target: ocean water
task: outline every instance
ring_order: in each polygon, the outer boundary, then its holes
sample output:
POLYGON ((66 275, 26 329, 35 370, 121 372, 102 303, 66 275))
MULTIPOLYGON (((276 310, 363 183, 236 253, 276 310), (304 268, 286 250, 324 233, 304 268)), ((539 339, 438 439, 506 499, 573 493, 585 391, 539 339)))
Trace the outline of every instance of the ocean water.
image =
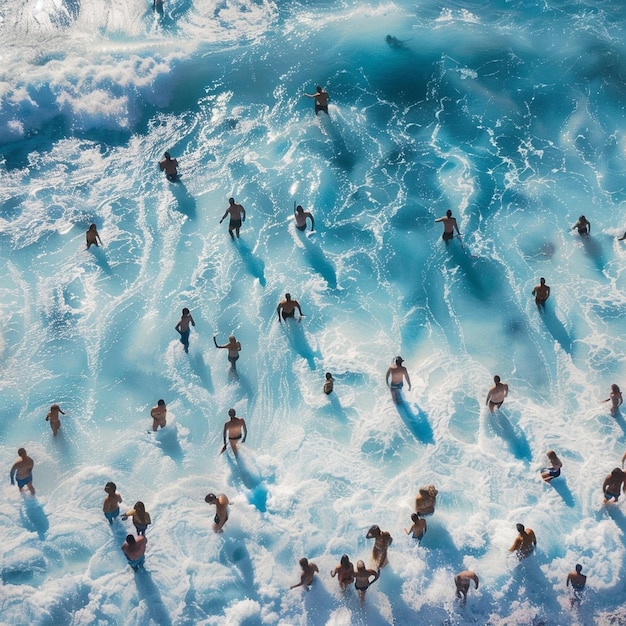
POLYGON ((626 624, 626 518, 620 506, 603 507, 601 483, 626 451, 626 419, 603 404, 612 383, 626 385, 624 314, 626 302, 625 244, 617 240, 626 227, 626 4, 614 1, 373 2, 368 1, 166 0, 162 18, 145 1, 5 0, 0 7, 0 314, 0 459, 8 471, 22 445, 34 459, 35 499, 4 482, 0 504, 1 562, 0 623, 34 625, 143 625, 626 624), (103 486, 115 481, 127 507, 141 499, 152 516, 145 571, 132 572, 119 548, 132 525, 118 520, 111 528, 102 516, 103 486), (372 544, 364 536, 372 523, 392 533, 389 563, 361 606, 353 588, 343 594, 329 574, 344 553, 369 562, 372 544), (440 494, 421 547, 405 535, 418 488, 433 483, 440 494), (247 420, 249 434, 239 456, 218 455, 230 407, 247 420), (404 356, 413 385, 395 406, 385 385, 385 373, 396 354, 404 356), (520 565, 508 552, 519 521, 537 533, 537 553, 520 565), (248 210, 240 241, 232 242, 220 219, 232 195, 248 210), (211 531, 214 509, 203 502, 207 492, 226 493, 233 504, 223 535, 211 531), (564 579, 578 562, 589 579, 581 609, 571 611, 564 579), (490 416, 483 403, 495 373, 511 386, 502 410, 490 416), (455 599, 453 576, 471 568, 481 580, 463 609, 455 599), (301 323, 278 324, 275 308, 288 290, 306 313, 301 323), (213 347, 233 332, 243 344, 237 377, 228 372, 225 351, 213 347), (317 233, 309 237, 293 229, 294 201, 314 213, 317 233), (563 460, 563 475, 548 486, 538 476, 550 448, 563 460), (184 353, 174 327, 186 305, 194 317, 189 354, 184 353), (310 591, 294 589, 303 555, 321 569, 310 591), (309 94, 319 82, 331 93, 330 116, 315 117, 309 94), (451 209, 463 236, 445 246, 436 219, 451 209), (156 167, 165 149, 179 160, 181 181, 171 185, 156 167), (149 411, 160 397, 168 404, 168 427, 153 436, 149 411), (553 292, 542 315, 530 294, 543 275, 553 292), (44 419, 54 401, 67 413, 56 439, 44 419), (105 245, 86 251, 84 233, 95 222, 105 245), (583 212, 593 225, 586 240, 570 229, 583 212), (326 370, 337 379, 330 398, 321 393, 326 370))

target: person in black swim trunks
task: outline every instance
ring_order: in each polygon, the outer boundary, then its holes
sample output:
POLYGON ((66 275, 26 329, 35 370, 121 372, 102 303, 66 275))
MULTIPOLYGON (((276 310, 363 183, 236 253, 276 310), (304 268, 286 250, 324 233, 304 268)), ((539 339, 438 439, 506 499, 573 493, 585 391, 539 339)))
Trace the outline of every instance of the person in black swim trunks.
POLYGON ((447 245, 450 240, 454 238, 454 229, 460 237, 460 233, 456 219, 457 218, 452 217, 452 211, 447 209, 446 216, 435 219, 435 222, 443 222, 444 230, 442 238, 447 245))
POLYGON ((295 220, 296 224, 296 228, 301 231, 305 231, 307 224, 307 218, 310 218, 311 222, 311 233, 314 229, 314 218, 310 211, 305 211, 301 205, 298 205, 294 211, 295 220))
POLYGON ((571 230, 577 229, 579 235, 589 235, 591 230, 591 224, 584 215, 581 215, 576 223, 571 230))
POLYGON ((228 519, 228 510, 229 500, 225 494, 221 494, 217 496, 213 493, 209 493, 205 498, 205 502, 211 505, 216 505, 216 513, 214 519, 214 524, 213 528, 216 533, 223 532, 223 527, 228 519))
POLYGON ((315 114, 318 115, 320 111, 325 112, 328 116, 328 104, 329 96, 328 92, 323 89, 320 85, 316 85, 316 93, 310 94, 304 93, 305 97, 311 98, 315 98, 315 114))
POLYGON ((240 204, 235 202, 234 198, 232 196, 229 200, 229 205, 219 223, 221 224, 228 214, 230 217, 229 227, 228 231, 231 239, 234 239, 233 231, 234 229, 238 239, 240 236, 240 229, 244 221, 245 223, 246 213, 245 208, 240 204))
POLYGON ((301 308, 297 300, 292 300, 290 293, 285 293, 285 299, 280 302, 277 307, 277 311, 279 322, 281 322, 281 314, 283 320, 290 318, 295 316, 295 309, 297 309, 299 313, 299 322, 303 316, 301 308))
POLYGON ((243 444, 245 442, 247 435, 247 426, 245 420, 242 418, 236 417, 236 410, 232 408, 227 412, 231 419, 225 423, 223 431, 223 447, 221 450, 220 454, 226 451, 227 445, 227 437, 234 454, 237 456, 238 452, 238 443, 240 439, 243 444))
POLYGON ((379 578, 379 571, 371 569, 366 569, 363 561, 359 560, 357 563, 357 568, 355 572, 355 588, 358 592, 361 602, 363 602, 365 598, 365 593, 369 586, 379 578), (373 580, 370 581, 370 576, 374 576, 373 580))

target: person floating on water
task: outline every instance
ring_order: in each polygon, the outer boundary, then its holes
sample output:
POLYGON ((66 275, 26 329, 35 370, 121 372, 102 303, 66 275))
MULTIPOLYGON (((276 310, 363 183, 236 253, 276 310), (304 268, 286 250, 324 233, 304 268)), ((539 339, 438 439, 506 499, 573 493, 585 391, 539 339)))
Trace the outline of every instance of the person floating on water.
MULTIPOLYGON (((177 159, 172 159, 169 152, 164 152, 164 159, 160 161, 159 166, 161 171, 165 171, 167 180, 171 182, 175 182, 178 178, 178 174, 177 170, 178 164, 177 159)), ((162 14, 162 2, 160 3, 161 9, 159 12, 157 4, 158 0, 154 0, 158 12, 162 14)))
POLYGON ((572 592, 570 599, 570 606, 573 608, 579 606, 581 602, 583 593, 586 583, 587 576, 582 574, 582 565, 576 563, 575 570, 569 573, 566 580, 566 587, 570 587, 571 584, 572 592))
POLYGON ((444 231, 443 232, 442 238, 447 245, 450 240, 454 238, 454 230, 456 230, 458 236, 462 235, 459 230, 456 218, 452 217, 452 211, 447 209, 446 216, 435 219, 435 222, 443 222, 444 231))
POLYGON ((240 229, 246 217, 246 212, 244 207, 240 204, 235 202, 234 198, 232 196, 229 200, 229 205, 219 223, 221 224, 226 217, 230 214, 230 218, 228 232, 231 238, 234 239, 233 230, 234 230, 238 239, 240 236, 240 229))
POLYGON ((605 402, 612 402, 610 412, 612 416, 615 416, 623 402, 623 398, 621 390, 617 384, 611 384, 611 391, 608 398, 600 402, 607 403, 605 402))
POLYGON ((141 501, 137 501, 132 509, 131 509, 122 515, 121 519, 125 521, 128 517, 132 517, 132 521, 138 535, 144 535, 148 525, 152 524, 150 514, 145 509, 145 504, 141 501))
POLYGON ((152 430, 156 432, 160 426, 160 428, 164 428, 166 426, 167 420, 166 422, 167 409, 165 401, 163 399, 159 399, 156 406, 151 409, 151 416, 153 420, 152 430))
POLYGON ((515 552, 517 557, 520 561, 532 554, 536 547, 537 542, 533 530, 529 528, 527 529, 519 522, 516 526, 518 531, 518 535, 508 552, 515 552))
POLYGON ((227 448, 227 437, 234 454, 238 456, 238 442, 245 443, 247 435, 247 426, 244 418, 236 417, 236 412, 234 408, 230 408, 228 412, 230 419, 224 424, 223 433, 223 446, 220 452, 221 455, 227 448))
POLYGON ((103 512, 106 519, 107 519, 111 525, 115 519, 119 516, 120 512, 119 506, 122 502, 122 497, 117 491, 116 483, 112 482, 107 482, 105 486, 104 490, 107 495, 105 498, 103 505, 103 512))
POLYGON ((56 404, 51 405, 50 410, 45 419, 49 422, 54 436, 56 437, 61 425, 59 414, 66 415, 61 409, 59 405, 55 403, 56 404))
POLYGON ((86 232, 86 241, 87 249, 89 249, 91 245, 94 245, 99 248, 99 244, 102 245, 102 241, 99 234, 97 230, 96 224, 91 224, 89 228, 86 232))
POLYGON ((365 594, 370 585, 374 583, 379 578, 380 572, 376 570, 366 568, 363 561, 359 560, 357 563, 357 567, 355 573, 355 588, 358 592, 361 603, 363 603, 365 599, 365 594), (375 577, 370 581, 371 576, 375 577))
POLYGON ((24 448, 19 448, 17 452, 19 458, 12 466, 10 470, 10 481, 13 486, 17 480, 17 485, 20 492, 21 492, 25 486, 34 497, 35 494, 35 489, 32 482, 32 471, 34 467, 34 462, 32 458, 28 456, 24 448))
POLYGON ((300 559, 299 564, 302 570, 300 582, 289 587, 292 589, 302 586, 306 587, 308 591, 312 583, 315 575, 315 573, 320 573, 316 564, 308 561, 308 559, 304 557, 300 559))
POLYGON ((421 517, 419 513, 416 512, 411 515, 412 526, 408 529, 404 528, 405 533, 411 536, 412 538, 417 540, 419 545, 427 531, 427 524, 426 520, 421 517))
POLYGON ((183 344, 185 352, 188 353, 189 349, 189 345, 190 325, 195 327, 195 322, 193 318, 190 313, 189 309, 185 307, 182 310, 182 315, 179 321, 175 327, 175 329, 180 335, 180 342, 183 344))
POLYGON ((401 356, 396 356, 394 362, 388 369, 386 375, 386 385, 390 388, 393 401, 397 404, 399 403, 399 398, 398 393, 403 387, 403 381, 405 378, 410 392, 411 388, 411 384, 408 372, 406 368, 402 364, 404 361, 401 356))
POLYGON ((348 586, 354 582, 354 566, 350 561, 348 555, 344 554, 340 560, 340 564, 335 567, 335 569, 330 571, 331 578, 337 576, 340 587, 342 591, 346 590, 348 586))
POLYGON ((217 495, 213 493, 209 493, 205 498, 205 502, 210 505, 216 505, 216 512, 214 520, 213 530, 217 533, 223 532, 223 527, 229 517, 228 510, 229 501, 227 496, 224 494, 217 495))
POLYGON ((473 571, 468 570, 461 572, 455 576, 456 595, 460 600, 461 606, 465 606, 467 598, 467 594, 469 590, 471 581, 474 581, 475 585, 475 589, 478 589, 479 583, 478 576, 473 571))
POLYGON ((572 226, 571 230, 577 229, 579 235, 583 236, 584 235, 589 235, 591 231, 591 224, 584 215, 581 215, 576 223, 572 226))
POLYGON ((616 467, 606 477, 603 484, 602 489, 604 496, 604 504, 612 503, 616 504, 622 492, 626 493, 626 474, 621 469, 616 467))
POLYGON ((366 535, 366 538, 374 538, 375 540, 372 552, 372 559, 377 568, 380 569, 384 568, 388 563, 387 555, 388 547, 392 544, 393 540, 389 532, 381 530, 378 525, 371 526, 366 535))
POLYGON ((298 205, 294 210, 295 221, 296 223, 296 228, 301 231, 305 231, 307 224, 307 218, 311 219, 311 226, 310 231, 313 232, 314 230, 314 218, 311 212, 305 211, 301 205, 298 205))
POLYGON ((141 567, 143 567, 145 560, 145 553, 147 542, 147 538, 143 535, 135 537, 131 534, 126 536, 126 541, 122 544, 121 548, 126 557, 129 564, 135 572, 141 567))
POLYGON ((323 390, 326 395, 330 395, 333 391, 334 387, 334 379, 331 373, 327 372, 325 375, 325 381, 323 386, 323 390))
POLYGON ((502 383, 499 375, 494 375, 494 385, 489 389, 485 404, 489 407, 489 412, 494 413, 495 408, 500 408, 503 403, 504 399, 508 394, 509 387, 507 383, 502 383))
POLYGON ((234 371, 236 368, 236 362, 239 358, 239 352, 241 349, 241 345, 234 335, 230 335, 228 343, 222 345, 218 345, 216 335, 213 336, 215 347, 219 349, 228 349, 228 360, 230 364, 230 369, 234 371))
POLYGON ((328 106, 329 96, 328 92, 323 89, 320 85, 316 85, 316 93, 312 94, 305 93, 304 96, 306 97, 315 99, 315 114, 318 115, 320 111, 325 112, 328 116, 328 106))
POLYGON ((545 284, 545 278, 541 277, 540 280, 540 284, 534 287, 532 294, 535 298, 535 302, 538 308, 543 309, 547 300, 550 296, 551 291, 549 286, 545 284))
POLYGON ((541 476, 544 482, 550 482, 555 478, 559 477, 561 473, 562 463, 556 454, 554 450, 549 450, 546 454, 551 464, 551 467, 542 469, 541 472, 541 476))
POLYGON ((279 323, 280 321, 295 317, 295 310, 297 309, 299 313, 299 317, 298 321, 301 321, 303 314, 300 305, 297 300, 292 300, 290 293, 285 293, 285 299, 278 303, 276 311, 278 315, 279 323))
POLYGON ((434 514, 436 503, 436 498, 438 491, 434 485, 430 485, 424 488, 420 488, 415 501, 415 508, 416 512, 423 516, 434 514))

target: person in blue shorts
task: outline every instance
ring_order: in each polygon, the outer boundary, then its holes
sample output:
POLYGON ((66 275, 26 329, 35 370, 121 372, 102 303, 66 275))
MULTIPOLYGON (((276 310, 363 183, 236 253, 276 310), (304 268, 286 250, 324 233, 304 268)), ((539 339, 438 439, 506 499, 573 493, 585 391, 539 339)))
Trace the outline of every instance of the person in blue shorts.
POLYGON ((110 525, 119 516, 120 512, 119 504, 122 503, 122 497, 116 490, 116 484, 112 482, 108 482, 105 486, 104 490, 107 494, 103 504, 103 512, 110 525))
POLYGON ((621 469, 616 467, 606 477, 602 488, 604 496, 604 503, 606 504, 615 501, 612 503, 617 503, 620 495, 620 491, 626 493, 626 475, 621 469))
POLYGON ((139 567, 143 567, 145 559, 145 553, 147 542, 147 538, 143 535, 135 537, 131 534, 126 536, 126 540, 121 547, 129 563, 133 570, 137 571, 139 567))
POLYGON ((27 487, 31 494, 35 496, 35 489, 32 483, 32 470, 34 466, 34 462, 32 458, 28 456, 24 448, 17 449, 19 458, 12 466, 10 470, 10 479, 12 486, 17 480, 17 486, 21 493, 24 487, 27 487))
POLYGON ((179 321, 175 327, 175 329, 180 335, 180 342, 183 344, 185 352, 188 353, 189 349, 189 345, 190 325, 195 326, 195 322, 188 308, 182 308, 182 315, 179 321))
POLYGON ((393 401, 397 404, 399 400, 397 392, 403 388, 403 381, 405 378, 410 392, 411 388, 411 382, 406 368, 402 364, 404 361, 401 356, 397 356, 394 361, 394 362, 388 369, 386 375, 386 385, 390 388, 393 401))

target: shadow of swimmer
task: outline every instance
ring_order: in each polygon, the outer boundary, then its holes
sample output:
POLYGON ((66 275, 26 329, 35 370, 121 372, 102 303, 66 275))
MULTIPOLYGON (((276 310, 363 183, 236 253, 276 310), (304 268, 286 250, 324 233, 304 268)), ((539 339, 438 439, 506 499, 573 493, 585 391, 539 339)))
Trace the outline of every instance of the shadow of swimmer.
POLYGON ((161 626, 171 626, 172 622, 168 609, 163 601, 158 587, 152 579, 151 573, 141 568, 135 573, 134 577, 139 596, 144 600, 147 611, 149 615, 155 623, 161 626))
POLYGON ((571 354, 573 349, 573 342, 564 326, 552 309, 546 307, 542 312, 542 318, 547 329, 555 340, 556 340, 566 353, 571 354))
POLYGON ((504 414, 502 409, 489 414, 488 418, 495 434, 505 440, 508 444, 511 453, 518 459, 523 460, 530 461, 532 456, 529 444, 523 431, 512 424, 504 414))
POLYGON ((400 392, 398 402, 396 406, 398 413, 411 433, 422 443, 430 444, 434 444, 434 433, 430 424, 426 413, 416 404, 414 404, 415 411, 407 403, 400 392))
POLYGON ((236 458, 231 458, 230 454, 227 457, 228 461, 231 466, 231 472, 235 473, 235 468, 237 468, 239 476, 243 484, 248 490, 247 496, 248 502, 261 512, 266 512, 267 508, 267 503, 268 491, 264 483, 259 470, 255 467, 249 451, 244 451, 240 450, 236 458))
POLYGON ((49 527, 49 522, 46 514, 42 506, 36 498, 32 497, 24 497, 23 507, 20 514, 23 525, 28 530, 36 532, 40 540, 44 540, 49 527))
POLYGON ((234 242, 239 252, 243 263, 249 273, 254 277, 258 279, 261 286, 265 286, 266 284, 264 273, 265 266, 263 260, 253 254, 248 244, 244 240, 238 239, 234 242))
POLYGON ((308 341, 301 323, 289 317, 281 326, 283 330, 288 337, 294 351, 306 360, 309 366, 312 371, 316 369, 315 358, 321 359, 321 354, 318 350, 314 350, 311 346, 308 341))
POLYGON ((337 278, 335 269, 331 262, 326 257, 323 250, 318 243, 313 241, 308 237, 304 239, 305 251, 305 255, 311 267, 321 275, 327 283, 329 288, 334 289, 337 287, 337 278))

